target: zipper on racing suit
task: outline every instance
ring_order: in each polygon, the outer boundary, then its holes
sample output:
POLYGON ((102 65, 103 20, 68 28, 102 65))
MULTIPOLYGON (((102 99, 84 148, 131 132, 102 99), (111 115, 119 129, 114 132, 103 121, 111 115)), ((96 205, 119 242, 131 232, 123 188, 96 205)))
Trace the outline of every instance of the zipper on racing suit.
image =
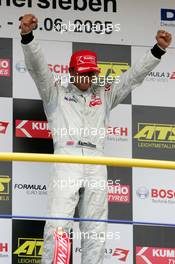
MULTIPOLYGON (((80 96, 84 99, 84 103, 83 106, 84 104, 83 113, 82 119, 83 118, 82 122, 83 128, 83 134, 84 132, 85 124, 84 119, 85 115, 84 111, 85 113, 86 103, 86 98, 82 95, 80 96)), ((82 154, 84 157, 84 150, 82 146, 82 154)))

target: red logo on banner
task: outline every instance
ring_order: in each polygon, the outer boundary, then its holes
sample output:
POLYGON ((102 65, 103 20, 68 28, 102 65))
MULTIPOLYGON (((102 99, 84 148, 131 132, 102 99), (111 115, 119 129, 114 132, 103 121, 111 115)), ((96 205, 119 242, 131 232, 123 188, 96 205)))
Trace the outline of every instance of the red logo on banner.
POLYGON ((128 136, 128 128, 126 127, 114 127, 108 126, 107 131, 107 135, 111 135, 112 137, 112 135, 117 136, 128 136))
POLYGON ((167 199, 174 199, 175 197, 175 190, 170 189, 166 190, 168 189, 159 189, 153 188, 155 189, 151 189, 151 194, 152 198, 156 198, 167 199))
POLYGON ((112 203, 114 202, 119 203, 130 203, 130 186, 128 185, 115 184, 113 185, 108 185, 108 201, 112 203))
POLYGON ((3 253, 8 252, 8 243, 0 243, 0 253, 5 252, 3 253))
POLYGON ((4 76, 9 77, 10 75, 10 60, 8 59, 0 59, 0 76, 4 76))
POLYGON ((154 263, 163 264, 168 264, 172 262, 170 260, 174 261, 171 263, 174 263, 175 257, 175 248, 167 248, 149 247, 136 247, 136 264, 156 264, 154 263))
POLYGON ((113 255, 111 256, 114 256, 118 258, 118 260, 125 262, 127 258, 129 251, 129 250, 122 249, 120 248, 116 248, 114 251, 113 255))
POLYGON ((4 122, 0 121, 0 134, 5 134, 7 129, 7 127, 9 123, 10 122, 4 122))
POLYGON ((175 81, 175 73, 174 71, 170 77, 170 79, 174 79, 175 81))
POLYGON ((48 122, 46 121, 42 121, 24 120, 16 120, 16 137, 20 137, 35 138, 44 138, 51 139, 51 132, 48 127, 48 122))
POLYGON ((58 74, 59 73, 63 74, 64 73, 68 73, 69 71, 69 66, 68 65, 54 64, 48 64, 49 67, 51 71, 52 71, 58 74))

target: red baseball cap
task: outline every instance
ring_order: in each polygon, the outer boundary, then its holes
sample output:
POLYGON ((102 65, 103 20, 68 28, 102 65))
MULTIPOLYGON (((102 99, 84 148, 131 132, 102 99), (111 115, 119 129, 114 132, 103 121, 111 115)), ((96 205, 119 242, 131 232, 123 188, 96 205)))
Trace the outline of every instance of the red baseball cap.
POLYGON ((75 68, 75 69, 78 73, 93 72, 100 72, 100 69, 97 64, 97 54, 94 52, 87 50, 80 50, 75 52, 74 52, 71 57, 69 65, 69 68, 75 68))

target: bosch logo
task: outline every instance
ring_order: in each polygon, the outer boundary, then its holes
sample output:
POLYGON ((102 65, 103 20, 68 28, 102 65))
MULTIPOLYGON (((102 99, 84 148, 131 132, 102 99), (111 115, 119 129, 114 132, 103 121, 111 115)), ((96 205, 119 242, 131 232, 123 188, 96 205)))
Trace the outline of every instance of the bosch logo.
POLYGON ((107 129, 107 135, 123 136, 128 136, 129 132, 128 134, 128 128, 126 127, 113 127, 109 126, 107 129))
POLYGON ((48 64, 49 67, 52 72, 59 74, 68 73, 69 72, 69 68, 68 65, 54 64, 48 64))
POLYGON ((149 191, 146 187, 142 186, 143 187, 139 187, 136 192, 137 196, 141 199, 145 199, 148 198, 149 194, 149 191))
POLYGON ((17 71, 21 73, 25 73, 27 70, 26 66, 24 62, 25 61, 20 61, 16 63, 15 67, 17 71))
POLYGON ((175 190, 169 189, 168 190, 162 189, 157 189, 155 188, 151 190, 151 194, 152 198, 159 198, 166 199, 164 198, 168 199, 172 199, 175 198, 175 190))

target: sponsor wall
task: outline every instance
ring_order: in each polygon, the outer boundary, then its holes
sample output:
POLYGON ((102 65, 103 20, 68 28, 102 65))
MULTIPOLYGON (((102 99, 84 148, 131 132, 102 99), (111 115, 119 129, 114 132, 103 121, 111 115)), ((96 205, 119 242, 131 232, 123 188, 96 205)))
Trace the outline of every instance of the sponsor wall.
MULTIPOLYGON (((110 71, 112 76, 118 76, 124 72, 143 54, 155 44, 154 35, 161 26, 174 34, 175 24, 175 9, 171 0, 166 1, 166 6, 163 0, 152 2, 148 1, 143 3, 138 0, 128 1, 93 1, 57 1, 7 0, 0 2, 0 110, 0 152, 53 153, 53 145, 42 103, 34 83, 27 72, 20 43, 18 28, 18 17, 25 13, 33 13, 39 16, 39 26, 34 35, 39 40, 46 57, 48 65, 53 74, 67 76, 69 59, 72 52, 81 49, 90 49, 97 52, 99 65, 104 75, 110 71), (61 23, 75 22, 76 26, 74 32, 61 32, 61 23), (91 32, 91 27, 93 23, 101 25, 96 32, 91 32), (111 23, 115 26, 112 30, 108 27, 111 23), (79 25, 86 25, 86 28, 80 29, 79 25), (58 26, 54 31, 54 22, 58 26)), ((174 227, 175 211, 175 184, 174 171, 154 169, 108 167, 108 189, 109 215, 108 234, 104 264, 122 263, 135 264, 156 263, 175 263, 174 227)), ((105 150, 105 156, 133 158, 144 158, 174 161, 175 131, 174 115, 175 111, 174 95, 175 79, 174 57, 175 53, 174 42, 155 70, 149 73, 143 84, 129 95, 122 103, 112 110, 109 125, 110 131, 107 135, 105 150)), ((48 177, 51 172, 49 163, 0 162, 0 263, 39 263, 42 255, 44 218, 47 217, 47 199, 48 177)), ((72 263, 80 264, 81 250, 80 239, 76 237, 73 241, 72 250, 72 263)), ((79 233, 78 222, 74 223, 74 232, 79 233)))

